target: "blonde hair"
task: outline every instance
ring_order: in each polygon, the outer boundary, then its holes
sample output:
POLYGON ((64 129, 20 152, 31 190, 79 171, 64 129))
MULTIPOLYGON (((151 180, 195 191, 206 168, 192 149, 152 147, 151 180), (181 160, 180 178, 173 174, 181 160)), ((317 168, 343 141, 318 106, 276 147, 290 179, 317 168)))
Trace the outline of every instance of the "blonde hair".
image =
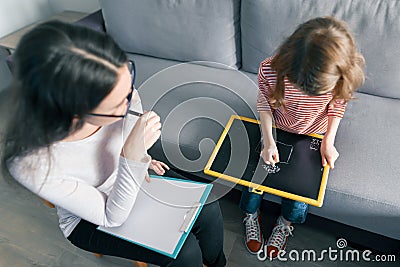
POLYGON ((321 95, 333 90, 333 97, 332 101, 340 100, 346 103, 353 98, 353 94, 364 82, 365 78, 363 69, 365 62, 364 57, 356 51, 355 40, 344 22, 331 17, 319 17, 310 20, 300 25, 290 37, 288 37, 280 47, 276 56, 272 59, 271 66, 277 73, 277 77, 276 88, 272 92, 270 96, 271 103, 274 108, 285 106, 284 99, 284 81, 285 77, 292 83, 305 93, 309 95, 321 95))

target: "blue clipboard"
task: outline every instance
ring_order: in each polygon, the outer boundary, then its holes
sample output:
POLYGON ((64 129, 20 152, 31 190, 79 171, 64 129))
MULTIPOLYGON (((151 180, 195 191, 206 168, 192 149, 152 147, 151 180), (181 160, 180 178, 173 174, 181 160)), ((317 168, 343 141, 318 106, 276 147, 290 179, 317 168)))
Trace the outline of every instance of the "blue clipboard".
POLYGON ((144 182, 139 193, 131 212, 127 220, 122 226, 109 228, 99 226, 98 229, 107 233, 165 255, 175 259, 181 249, 210 193, 213 185, 199 182, 155 175, 150 175, 151 179, 151 183, 144 182))

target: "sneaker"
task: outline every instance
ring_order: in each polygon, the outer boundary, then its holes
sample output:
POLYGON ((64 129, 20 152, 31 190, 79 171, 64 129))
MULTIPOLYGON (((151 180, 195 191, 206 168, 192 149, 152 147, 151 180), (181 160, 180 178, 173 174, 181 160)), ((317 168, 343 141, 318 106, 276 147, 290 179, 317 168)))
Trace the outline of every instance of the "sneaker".
POLYGON ((281 215, 277 220, 277 221, 268 240, 266 247, 267 247, 267 256, 271 259, 273 259, 277 257, 279 252, 285 249, 289 235, 293 236, 292 232, 293 232, 294 228, 293 226, 284 224, 281 215))
POLYGON ((245 244, 247 249, 251 254, 255 254, 262 249, 263 241, 263 239, 260 224, 261 226, 261 219, 257 212, 253 214, 246 214, 245 218, 243 220, 245 228, 245 244))

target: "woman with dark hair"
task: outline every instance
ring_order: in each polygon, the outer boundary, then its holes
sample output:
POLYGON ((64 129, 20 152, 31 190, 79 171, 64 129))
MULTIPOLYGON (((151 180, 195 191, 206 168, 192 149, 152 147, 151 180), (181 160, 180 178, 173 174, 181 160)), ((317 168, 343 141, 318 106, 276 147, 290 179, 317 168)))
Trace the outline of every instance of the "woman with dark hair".
POLYGON ((160 119, 154 112, 147 112, 141 117, 128 115, 128 109, 143 112, 139 97, 133 85, 134 75, 134 64, 128 61, 127 56, 109 36, 89 29, 56 21, 39 24, 21 39, 14 55, 15 67, 15 87, 13 93, 13 111, 5 135, 2 164, 18 182, 28 189, 56 206, 61 229, 65 237, 74 245, 88 251, 156 264, 162 266, 202 266, 203 262, 208 266, 224 266, 226 262, 223 250, 223 231, 222 218, 218 202, 207 205, 202 210, 176 260, 97 230, 98 226, 114 227, 123 224, 127 218, 134 203, 141 183, 146 179, 148 167, 161 176, 169 166, 153 159, 146 152, 159 139, 161 126, 160 119))

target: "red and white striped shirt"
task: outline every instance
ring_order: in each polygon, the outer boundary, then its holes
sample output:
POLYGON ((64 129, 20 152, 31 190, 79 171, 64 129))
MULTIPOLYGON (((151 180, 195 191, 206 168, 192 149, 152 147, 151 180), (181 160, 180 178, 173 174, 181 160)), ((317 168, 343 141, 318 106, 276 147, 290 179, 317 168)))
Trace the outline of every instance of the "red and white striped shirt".
POLYGON ((260 66, 258 76, 259 91, 257 101, 257 108, 258 112, 265 111, 271 111, 273 115, 275 125, 279 128, 286 131, 301 134, 319 133, 321 134, 327 132, 328 120, 328 116, 342 118, 345 110, 346 106, 342 101, 336 101, 332 104, 330 104, 333 97, 332 92, 317 96, 310 96, 304 93, 289 82, 287 78, 284 79, 285 88, 284 99, 286 109, 281 106, 277 109, 272 108, 269 98, 270 93, 274 90, 276 83, 277 75, 276 71, 271 68, 271 61, 273 56, 263 61, 260 66))

